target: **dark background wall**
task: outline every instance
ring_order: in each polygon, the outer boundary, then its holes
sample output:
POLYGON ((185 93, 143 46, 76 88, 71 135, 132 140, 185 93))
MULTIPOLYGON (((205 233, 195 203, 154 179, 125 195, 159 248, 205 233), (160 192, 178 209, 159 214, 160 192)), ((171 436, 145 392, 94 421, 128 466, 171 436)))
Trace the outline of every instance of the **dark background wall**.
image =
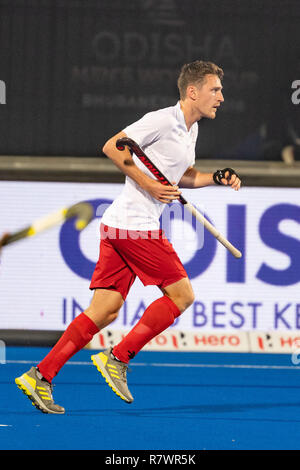
POLYGON ((294 141, 300 134, 300 106, 292 103, 292 82, 300 78, 300 2, 292 0, 224 0, 220 1, 194 0, 27 0, 0 0, 0 79, 6 83, 6 105, 0 105, 0 155, 49 155, 98 156, 105 140, 150 110, 175 104, 178 99, 176 81, 181 65, 196 59, 212 60, 225 70, 224 87, 225 102, 215 121, 204 121, 200 123, 197 152, 198 158, 269 159, 279 160, 282 147, 294 141))

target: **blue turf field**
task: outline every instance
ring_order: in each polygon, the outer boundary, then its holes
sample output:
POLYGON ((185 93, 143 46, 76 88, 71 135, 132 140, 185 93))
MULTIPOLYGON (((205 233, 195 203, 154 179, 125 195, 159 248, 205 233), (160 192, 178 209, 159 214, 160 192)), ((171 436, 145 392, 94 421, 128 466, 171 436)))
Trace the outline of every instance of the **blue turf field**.
POLYGON ((132 371, 128 375, 129 387, 135 399, 130 405, 123 402, 112 392, 90 360, 91 351, 83 350, 72 358, 55 379, 54 397, 57 403, 65 406, 67 412, 63 416, 45 415, 35 409, 14 383, 14 378, 36 364, 48 352, 47 348, 8 347, 6 351, 6 364, 0 365, 0 449, 56 449, 153 450, 252 449, 300 449, 300 368, 292 364, 290 355, 257 354, 175 353, 141 352, 131 364, 132 371))

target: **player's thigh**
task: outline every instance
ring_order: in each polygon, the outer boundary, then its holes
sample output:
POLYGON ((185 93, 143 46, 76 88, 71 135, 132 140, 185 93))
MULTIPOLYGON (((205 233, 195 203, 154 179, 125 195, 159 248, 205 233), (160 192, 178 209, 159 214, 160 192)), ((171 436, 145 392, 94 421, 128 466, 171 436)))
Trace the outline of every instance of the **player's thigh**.
POLYGON ((178 307, 182 312, 187 308, 193 303, 195 298, 193 288, 190 281, 188 277, 184 277, 180 279, 180 280, 162 288, 160 288, 164 295, 167 295, 178 307))
POLYGON ((86 311, 92 311, 96 313, 111 314, 119 311, 123 304, 124 300, 120 292, 113 289, 97 288, 94 290, 94 294, 89 307, 86 311))

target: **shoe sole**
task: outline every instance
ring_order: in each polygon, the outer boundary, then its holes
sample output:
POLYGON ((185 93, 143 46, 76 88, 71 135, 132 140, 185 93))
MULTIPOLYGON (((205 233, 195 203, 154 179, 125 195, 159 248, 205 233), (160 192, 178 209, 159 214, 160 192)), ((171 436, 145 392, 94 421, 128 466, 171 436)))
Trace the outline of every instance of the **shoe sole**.
POLYGON ((27 397, 31 402, 33 406, 35 406, 37 409, 46 414, 64 414, 64 412, 55 412, 46 408, 46 407, 35 392, 34 390, 28 382, 27 382, 22 376, 15 379, 15 382, 18 387, 27 397))
POLYGON ((124 401, 129 404, 134 400, 129 400, 115 387, 111 381, 109 376, 104 367, 103 364, 100 359, 98 359, 97 355, 90 356, 93 363, 101 374, 105 380, 106 382, 116 395, 118 396, 124 401))

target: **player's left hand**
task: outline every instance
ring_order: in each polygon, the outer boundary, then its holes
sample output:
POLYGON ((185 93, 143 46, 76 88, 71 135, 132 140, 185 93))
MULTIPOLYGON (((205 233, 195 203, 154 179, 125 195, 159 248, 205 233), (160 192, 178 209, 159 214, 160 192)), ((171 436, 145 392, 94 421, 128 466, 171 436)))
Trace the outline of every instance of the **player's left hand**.
POLYGON ((217 170, 213 175, 214 182, 217 184, 222 185, 228 185, 232 187, 232 189, 236 190, 236 191, 240 189, 241 185, 241 180, 237 174, 233 169, 230 168, 226 168, 222 170, 217 170))

